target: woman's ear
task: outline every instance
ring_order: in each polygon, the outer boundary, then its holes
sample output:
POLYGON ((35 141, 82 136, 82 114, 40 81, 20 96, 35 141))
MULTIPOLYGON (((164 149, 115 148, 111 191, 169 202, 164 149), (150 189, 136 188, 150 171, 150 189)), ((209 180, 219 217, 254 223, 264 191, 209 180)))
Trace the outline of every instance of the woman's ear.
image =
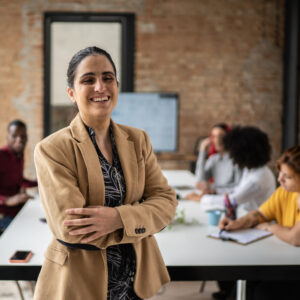
POLYGON ((74 90, 72 88, 68 87, 67 90, 68 95, 72 102, 76 103, 76 101, 74 95, 74 90))

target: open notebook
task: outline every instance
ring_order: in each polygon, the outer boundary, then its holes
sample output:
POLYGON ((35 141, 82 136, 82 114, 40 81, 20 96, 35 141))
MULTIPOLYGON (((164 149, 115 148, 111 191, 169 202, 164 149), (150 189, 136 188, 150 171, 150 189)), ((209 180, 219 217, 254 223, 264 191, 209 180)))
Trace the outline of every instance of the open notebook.
POLYGON ((219 231, 208 235, 208 237, 219 239, 227 241, 231 241, 244 245, 246 245, 253 242, 269 236, 273 234, 272 233, 267 231, 256 229, 250 228, 252 229, 246 229, 233 231, 229 232, 227 231, 223 231, 220 233, 219 231))

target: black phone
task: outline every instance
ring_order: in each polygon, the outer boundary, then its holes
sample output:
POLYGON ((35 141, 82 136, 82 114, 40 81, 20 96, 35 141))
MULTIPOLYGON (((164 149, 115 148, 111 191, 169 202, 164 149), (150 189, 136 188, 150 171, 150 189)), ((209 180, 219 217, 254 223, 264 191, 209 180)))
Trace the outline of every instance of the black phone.
POLYGON ((10 257, 9 262, 14 263, 23 263, 28 262, 32 255, 33 255, 32 251, 17 251, 10 257))

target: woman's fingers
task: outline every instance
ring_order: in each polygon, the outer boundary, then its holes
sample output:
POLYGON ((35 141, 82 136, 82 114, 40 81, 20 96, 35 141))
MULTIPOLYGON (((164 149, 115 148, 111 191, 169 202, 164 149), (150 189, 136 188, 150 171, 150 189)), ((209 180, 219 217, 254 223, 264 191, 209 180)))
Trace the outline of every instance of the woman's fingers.
POLYGON ((71 215, 84 216, 84 218, 79 218, 71 220, 64 220, 63 224, 68 227, 69 226, 75 226, 75 228, 71 228, 69 234, 72 235, 88 235, 83 237, 82 243, 88 243, 85 241, 92 241, 102 236, 110 233, 124 226, 121 219, 120 215, 117 209, 110 207, 104 207, 99 207, 74 208, 66 210, 67 215, 71 215))
POLYGON ((86 226, 88 227, 84 227, 79 229, 73 230, 68 233, 71 235, 82 235, 87 234, 93 232, 97 231, 96 230, 94 226, 86 226))
POLYGON ((90 225, 95 223, 95 220, 92 218, 83 218, 79 219, 76 219, 66 220, 62 223, 66 226, 81 226, 90 225))
POLYGON ((229 219, 227 217, 223 217, 225 218, 221 219, 218 225, 221 230, 225 229, 225 226, 229 225, 228 224, 229 219))
POLYGON ((64 212, 66 212, 66 214, 71 215, 90 215, 88 216, 95 214, 95 209, 99 209, 95 207, 94 208, 90 207, 92 208, 74 208, 68 209, 64 212))

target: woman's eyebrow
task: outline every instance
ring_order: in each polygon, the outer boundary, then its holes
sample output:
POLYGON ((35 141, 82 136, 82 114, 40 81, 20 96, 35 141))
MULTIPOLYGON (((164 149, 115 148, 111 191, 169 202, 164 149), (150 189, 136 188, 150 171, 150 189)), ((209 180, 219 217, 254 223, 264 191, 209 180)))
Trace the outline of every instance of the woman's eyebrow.
POLYGON ((111 75, 115 76, 114 72, 108 71, 106 71, 101 74, 103 75, 111 75))
POLYGON ((80 78, 87 76, 93 75, 94 77, 95 73, 93 72, 87 72, 89 73, 85 73, 80 76, 80 78))
MULTIPOLYGON (((83 74, 79 77, 81 78, 87 76, 93 76, 97 75, 93 72, 88 72, 83 74)), ((101 73, 103 74, 101 75, 111 75, 115 76, 114 72, 110 71, 105 71, 101 73)))

